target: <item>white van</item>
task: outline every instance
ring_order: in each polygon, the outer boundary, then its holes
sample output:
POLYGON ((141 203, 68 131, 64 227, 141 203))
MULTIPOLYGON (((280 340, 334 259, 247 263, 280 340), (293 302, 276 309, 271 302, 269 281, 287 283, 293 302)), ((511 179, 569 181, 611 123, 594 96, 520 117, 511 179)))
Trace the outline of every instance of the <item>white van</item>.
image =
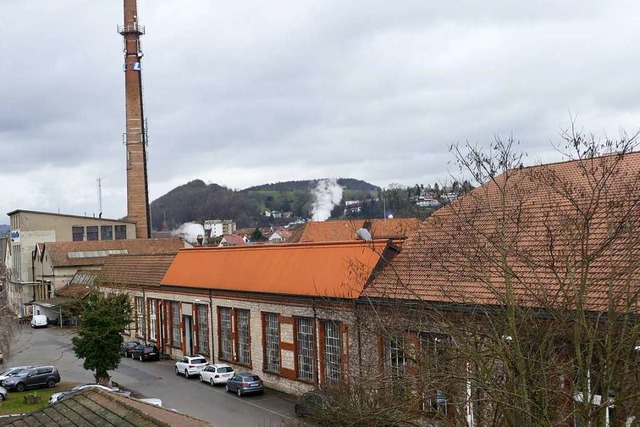
POLYGON ((31 322, 31 326, 32 328, 41 327, 46 327, 48 324, 48 320, 46 315, 33 315, 31 322))

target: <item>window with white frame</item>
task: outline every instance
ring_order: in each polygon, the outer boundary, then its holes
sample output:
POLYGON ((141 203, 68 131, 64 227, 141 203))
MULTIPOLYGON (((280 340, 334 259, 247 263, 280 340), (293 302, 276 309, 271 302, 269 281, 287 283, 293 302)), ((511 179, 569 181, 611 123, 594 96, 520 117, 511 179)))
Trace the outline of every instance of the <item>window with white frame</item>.
POLYGON ((208 325, 208 305, 198 304, 200 305, 196 305, 197 325, 197 350, 199 354, 208 355, 209 353, 209 347, 208 338, 209 334, 208 325))
POLYGON ((171 345, 174 347, 180 347, 181 343, 180 315, 180 302, 172 301, 170 306, 171 308, 171 328, 172 332, 171 337, 171 345))
MULTIPOLYGON (((445 364, 444 360, 447 346, 449 345, 450 337, 444 334, 428 332, 422 332, 419 334, 420 346, 420 355, 418 363, 422 370, 424 375, 439 384, 438 378, 442 378, 443 371, 445 364)), ((423 391, 423 396, 422 409, 431 412, 436 412, 447 413, 447 401, 445 393, 442 389, 435 389, 432 387, 423 391)), ((440 387, 446 386, 443 379, 443 383, 440 387)))
POLYGON ((249 310, 243 310, 239 309, 236 311, 237 319, 237 340, 238 346, 237 359, 238 363, 246 364, 250 364, 250 335, 249 333, 250 329, 249 324, 250 318, 250 314, 249 310))
POLYGON ((404 340, 401 336, 397 338, 384 338, 384 346, 385 366, 393 377, 401 377, 406 373, 407 361, 404 350, 404 340))
POLYGON ((279 316, 278 314, 270 313, 264 313, 265 343, 264 342, 265 366, 265 370, 278 373, 280 369, 280 339, 279 316))
POLYGON ((314 376, 313 349, 314 334, 313 333, 313 319, 309 318, 296 318, 296 327, 297 335, 296 340, 297 362, 297 377, 306 380, 313 380, 314 376))
POLYGON ((341 379, 341 367, 340 358, 341 354, 340 333, 340 326, 338 322, 330 321, 323 322, 324 326, 324 379, 327 384, 335 384, 341 379))
POLYGON ((150 299, 148 303, 149 303, 149 339, 155 341, 157 340, 157 323, 156 304, 157 304, 156 300, 150 299))
POLYGON ((136 336, 140 337, 144 337, 145 332, 144 311, 144 297, 135 297, 136 315, 136 336))
POLYGON ((223 307, 219 307, 219 325, 220 333, 219 356, 221 359, 232 360, 233 355, 232 344, 232 316, 230 308, 223 307))

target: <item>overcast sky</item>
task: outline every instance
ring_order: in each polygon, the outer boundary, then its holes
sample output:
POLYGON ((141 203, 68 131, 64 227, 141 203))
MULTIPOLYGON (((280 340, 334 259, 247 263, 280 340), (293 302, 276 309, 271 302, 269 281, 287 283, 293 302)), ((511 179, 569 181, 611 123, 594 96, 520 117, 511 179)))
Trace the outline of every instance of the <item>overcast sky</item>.
MULTIPOLYGON (((365 180, 378 186, 428 184, 446 179, 452 167, 448 146, 454 142, 488 144, 496 135, 516 137, 527 154, 527 165, 562 159, 552 146, 573 116, 581 127, 597 134, 618 137, 621 130, 633 133, 640 127, 639 29, 640 1, 493 1, 367 0, 226 1, 218 0, 138 0, 138 15, 147 32, 142 38, 144 95, 149 135, 148 157, 150 200, 154 200, 177 186, 198 179, 236 189, 277 181, 348 177, 365 180)), ((0 172, 0 223, 9 223, 5 213, 19 208, 88 216, 99 213, 98 178, 102 179, 102 216, 115 219, 126 215, 126 178, 124 145, 124 84, 122 40, 115 27, 123 22, 123 0, 2 0, 0 8, 1 85, 0 144, 4 158, 0 172)))

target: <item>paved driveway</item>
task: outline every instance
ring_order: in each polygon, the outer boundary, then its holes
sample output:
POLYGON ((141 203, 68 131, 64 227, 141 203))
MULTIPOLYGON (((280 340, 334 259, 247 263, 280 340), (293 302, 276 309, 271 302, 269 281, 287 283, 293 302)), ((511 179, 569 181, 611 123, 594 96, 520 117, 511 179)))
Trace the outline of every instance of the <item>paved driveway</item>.
MULTIPOLYGON (((225 392, 224 387, 213 387, 196 379, 186 379, 182 376, 175 376, 173 361, 167 360, 156 362, 141 362, 125 358, 115 372, 110 372, 112 379, 125 387, 150 397, 162 398, 164 408, 171 408, 210 422, 217 427, 234 426, 265 426, 298 425, 293 410, 293 403, 280 393, 267 390, 263 395, 240 397, 225 392)), ((94 382, 93 374, 82 367, 82 361, 76 358, 72 348, 71 339, 73 335, 70 330, 53 327, 32 330, 28 325, 23 325, 13 344, 11 357, 5 360, 5 365, 46 364, 53 364, 58 367, 63 382, 94 382)))

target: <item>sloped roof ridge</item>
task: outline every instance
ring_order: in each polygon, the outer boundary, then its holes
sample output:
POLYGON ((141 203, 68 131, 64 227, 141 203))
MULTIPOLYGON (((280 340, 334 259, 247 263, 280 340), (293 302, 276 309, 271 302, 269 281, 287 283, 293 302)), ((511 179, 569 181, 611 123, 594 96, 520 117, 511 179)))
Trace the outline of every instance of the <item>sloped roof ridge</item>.
POLYGON ((580 158, 560 160, 553 162, 536 164, 534 165, 523 165, 522 168, 518 167, 510 168, 495 176, 501 175, 505 172, 510 172, 520 170, 533 169, 547 167, 563 166, 568 165, 574 163, 579 163, 588 161, 599 160, 603 160, 609 157, 623 156, 636 155, 640 155, 640 151, 629 151, 625 152, 615 152, 609 153, 599 156, 580 158))
POLYGON ((366 242, 363 240, 350 240, 346 241, 342 240, 334 241, 307 242, 293 243, 283 243, 275 245, 253 245, 251 244, 239 246, 226 246, 221 247, 213 246, 206 246, 190 248, 181 248, 179 252, 195 250, 214 250, 218 251, 225 250, 234 250, 238 251, 245 250, 255 250, 255 248, 262 248, 268 250, 283 250, 289 248, 307 248, 311 249, 319 247, 329 247, 334 246, 338 247, 345 246, 357 246, 366 243, 372 244, 376 242, 378 244, 386 242, 391 239, 386 239, 376 239, 366 242))

